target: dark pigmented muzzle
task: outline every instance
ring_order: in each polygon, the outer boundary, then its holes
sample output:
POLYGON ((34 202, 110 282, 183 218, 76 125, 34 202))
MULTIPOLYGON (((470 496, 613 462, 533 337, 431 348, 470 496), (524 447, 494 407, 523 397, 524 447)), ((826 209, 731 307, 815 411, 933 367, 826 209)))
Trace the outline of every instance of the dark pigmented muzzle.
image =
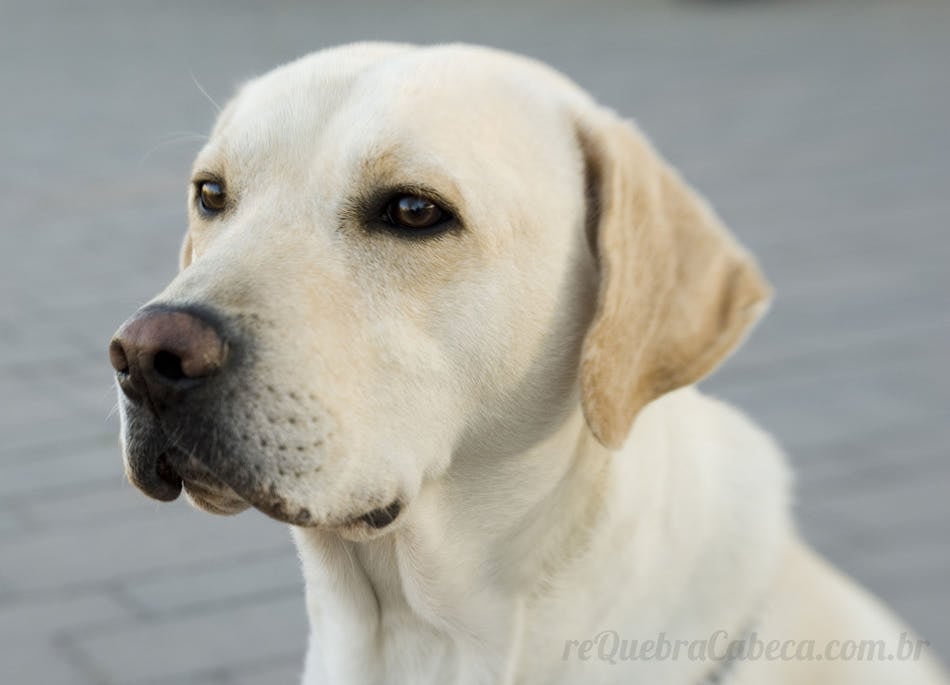
POLYGON ((167 439, 166 431, 158 427, 167 420, 174 427, 175 415, 188 410, 187 399, 224 370, 229 359, 229 345, 216 316, 199 310, 165 305, 150 305, 140 310, 119 328, 109 346, 109 355, 120 389, 130 404, 126 413, 128 449, 127 474, 131 482, 149 496, 162 501, 173 501, 181 492, 182 480, 175 466, 182 456, 167 439))

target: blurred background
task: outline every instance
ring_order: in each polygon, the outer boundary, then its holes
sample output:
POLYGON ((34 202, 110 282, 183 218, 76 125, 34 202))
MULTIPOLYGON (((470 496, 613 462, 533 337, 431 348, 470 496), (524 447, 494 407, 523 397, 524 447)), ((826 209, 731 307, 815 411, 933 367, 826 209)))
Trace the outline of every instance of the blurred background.
POLYGON ((471 41, 528 53, 565 71, 603 102, 638 120, 666 156, 712 201, 733 231, 759 256, 778 293, 770 314, 741 351, 704 388, 740 405, 783 443, 798 474, 796 511, 807 540, 905 616, 947 661, 950 656, 950 274, 950 4, 944 0, 743 2, 526 0, 408 3, 192 2, 0 2, 0 638, 0 683, 156 683, 294 683, 300 671, 306 629, 301 583, 287 529, 253 511, 228 520, 194 512, 183 502, 160 506, 134 491, 122 478, 107 343, 117 324, 173 277, 185 220, 185 189, 191 160, 216 113, 195 82, 222 103, 242 80, 317 48, 355 40, 471 41))

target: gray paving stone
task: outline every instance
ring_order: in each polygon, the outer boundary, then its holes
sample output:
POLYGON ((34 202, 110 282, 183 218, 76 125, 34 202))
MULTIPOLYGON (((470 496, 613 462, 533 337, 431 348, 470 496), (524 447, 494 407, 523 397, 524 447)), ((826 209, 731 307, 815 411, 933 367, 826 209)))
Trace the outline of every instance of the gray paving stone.
POLYGON ((74 644, 101 672, 110 674, 111 682, 129 684, 194 675, 216 670, 226 671, 265 660, 302 658, 307 631, 303 605, 298 597, 294 596, 188 617, 122 627, 94 635, 76 635, 74 644))
POLYGON ((0 498, 24 498, 37 496, 49 491, 68 493, 71 489, 92 485, 107 483, 118 485, 123 479, 121 459, 117 448, 109 455, 96 447, 74 450, 65 450, 62 454, 44 459, 24 460, 4 464, 0 461, 0 498))
POLYGON ((946 615, 941 616, 938 612, 934 612, 932 608, 934 597, 918 592, 895 596, 892 602, 892 608, 903 618, 915 617, 911 627, 916 634, 930 643, 927 647, 927 652, 947 663, 948 637, 946 615))
POLYGON ((6 536, 11 536, 21 534, 28 529, 24 514, 20 510, 10 506, 0 506, 0 539, 6 536))
MULTIPOLYGON (((163 516, 161 503, 146 500, 143 495, 122 477, 111 477, 80 488, 70 488, 55 491, 50 495, 30 494, 16 501, 23 519, 27 520, 34 532, 38 529, 54 529, 84 532, 93 527, 106 526, 117 521, 163 516)), ((103 453, 103 460, 112 460, 112 470, 116 469, 120 459, 116 448, 115 454, 103 453)))
POLYGON ((0 467, 49 458, 53 458, 70 451, 99 449, 105 455, 118 453, 118 429, 112 430, 94 425, 90 430, 65 435, 51 432, 40 435, 33 435, 27 444, 20 444, 8 442, 0 443, 0 467))
POLYGON ((234 680, 229 671, 222 668, 216 668, 199 672, 195 674, 187 675, 177 675, 170 677, 160 677, 156 679, 144 681, 135 681, 141 685, 234 685, 234 680))
POLYGON ((128 581, 122 584, 123 594, 149 615, 163 615, 199 611, 207 608, 239 603, 266 596, 296 596, 303 604, 303 580, 296 555, 290 548, 275 555, 236 561, 226 560, 215 566, 196 571, 180 570, 145 579, 128 581))
POLYGON ((99 592, 64 598, 58 597, 41 598, 0 606, 0 649, 12 649, 38 643, 52 643, 54 639, 71 630, 92 628, 133 618, 133 614, 110 594, 99 592))
POLYGON ((44 644, 0 646, 0 682, 14 684, 71 685, 101 685, 95 680, 89 678, 80 668, 58 649, 53 646, 44 644))
POLYGON ((948 406, 944 400, 946 389, 932 385, 933 369, 896 361, 893 366, 871 370, 844 366, 834 369, 821 368, 812 373, 802 373, 797 377, 776 377, 774 382, 744 386, 730 386, 724 383, 717 394, 744 408, 776 435, 791 454, 799 447, 825 442, 840 441, 861 432, 886 428, 894 430, 922 422, 942 424, 947 420, 948 406))
POLYGON ((257 554, 272 554, 276 550, 289 549, 291 544, 285 527, 260 515, 253 514, 227 519, 192 511, 183 503, 152 510, 152 516, 125 520, 121 519, 94 527, 86 536, 69 529, 55 529, 37 538, 0 540, 0 558, 4 559, 0 574, 19 593, 61 592, 151 573, 164 573, 176 568, 205 564, 231 558, 247 558, 257 554))
POLYGON ((869 431, 859 439, 849 439, 839 443, 821 443, 810 448, 799 448, 793 455, 799 470, 797 478, 800 490, 816 500, 838 497, 842 492, 855 488, 879 489, 882 482, 909 481, 916 485, 920 482, 920 474, 939 472, 946 460, 945 429, 929 421, 917 423, 899 430, 886 425, 873 432, 869 431))
POLYGON ((262 668, 249 669, 232 680, 233 685, 259 685, 263 684, 272 685, 297 685, 300 681, 302 673, 302 661, 296 658, 286 660, 282 663, 262 668))

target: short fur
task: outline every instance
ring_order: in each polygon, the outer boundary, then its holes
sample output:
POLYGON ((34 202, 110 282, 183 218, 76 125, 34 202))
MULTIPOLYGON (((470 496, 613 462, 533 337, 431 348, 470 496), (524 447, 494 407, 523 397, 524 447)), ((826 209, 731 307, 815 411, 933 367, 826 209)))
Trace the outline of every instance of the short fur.
POLYGON ((735 348, 764 308, 770 292, 758 268, 707 207, 633 126, 598 105, 566 78, 528 59, 477 47, 360 44, 315 53, 248 83, 227 107, 195 164, 195 179, 212 174, 226 185, 229 205, 222 215, 208 219, 192 207, 180 274, 154 301, 213 309, 241 334, 245 356, 214 379, 205 401, 194 395, 174 418, 151 419, 122 399, 122 433, 127 463, 142 465, 157 434, 186 456, 178 465, 193 503, 210 511, 235 513, 251 505, 292 524, 304 571, 311 630, 305 684, 461 683, 695 685, 714 673, 731 685, 946 683, 934 661, 751 659, 725 666, 704 656, 611 661, 582 643, 607 630, 626 640, 707 640, 719 631, 769 640, 881 640, 895 646, 905 628, 872 598, 817 557, 797 536, 790 518, 786 461, 770 439, 739 412, 690 388, 735 348), (444 233, 422 240, 390 232, 369 211, 379 193, 403 186, 428 188, 453 206, 460 221, 444 233), (361 516, 397 500, 402 509, 394 523, 375 530, 361 516))

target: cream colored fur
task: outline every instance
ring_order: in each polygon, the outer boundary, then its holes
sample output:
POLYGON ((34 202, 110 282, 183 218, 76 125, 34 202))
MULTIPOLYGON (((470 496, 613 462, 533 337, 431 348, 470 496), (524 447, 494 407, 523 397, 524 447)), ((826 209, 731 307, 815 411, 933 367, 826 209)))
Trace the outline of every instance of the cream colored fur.
MULTIPOLYGON (((753 630, 761 640, 882 640, 895 646, 905 628, 860 589, 819 560, 798 537, 789 515, 789 481, 784 458, 772 441, 739 412, 688 387, 708 373, 736 346, 765 306, 769 290, 758 269, 707 207, 659 157, 635 128, 596 104, 567 79, 531 60, 481 48, 363 44, 318 52, 248 83, 226 108, 194 169, 223 177, 234 205, 213 221, 193 213, 179 275, 157 301, 202 304, 247 321, 255 336, 257 381, 271 393, 245 401, 248 415, 276 417, 286 438, 309 447, 302 456, 267 455, 273 491, 288 511, 306 511, 313 525, 292 528, 304 569, 311 630, 304 684, 632 683, 694 685, 720 666, 707 659, 648 659, 618 662, 578 653, 582 642, 608 630, 627 640, 704 640, 721 630, 736 638, 753 630), (459 210, 462 229, 433 239, 411 240, 365 229, 346 207, 382 187, 408 185, 432 188, 459 210), (354 516, 396 499, 405 503, 397 522, 377 532, 348 525, 354 516)), ((921 660, 829 661, 762 659, 735 662, 724 671, 724 683, 788 685, 946 682, 925 650, 921 660)))

